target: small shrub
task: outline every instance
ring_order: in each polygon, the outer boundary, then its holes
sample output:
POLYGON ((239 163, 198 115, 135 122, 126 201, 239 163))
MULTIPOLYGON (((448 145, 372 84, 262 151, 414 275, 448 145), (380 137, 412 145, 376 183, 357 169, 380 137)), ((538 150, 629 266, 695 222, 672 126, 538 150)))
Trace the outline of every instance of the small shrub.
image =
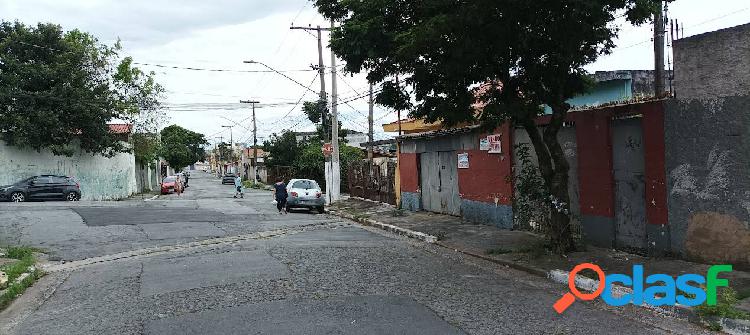
POLYGON ((399 208, 395 209, 394 209, 391 214, 394 217, 401 217, 405 215, 405 211, 403 209, 399 208))
POLYGON ((713 306, 703 305, 697 306, 696 309, 699 315, 704 316, 712 316, 725 318, 742 319, 746 319, 750 318, 749 314, 736 308, 739 301, 736 291, 729 287, 719 291, 717 299, 717 304, 713 306))
POLYGON ((6 253, 8 258, 18 259, 20 260, 26 257, 32 256, 35 251, 37 251, 37 249, 31 247, 25 246, 12 246, 7 248, 7 252, 6 253))

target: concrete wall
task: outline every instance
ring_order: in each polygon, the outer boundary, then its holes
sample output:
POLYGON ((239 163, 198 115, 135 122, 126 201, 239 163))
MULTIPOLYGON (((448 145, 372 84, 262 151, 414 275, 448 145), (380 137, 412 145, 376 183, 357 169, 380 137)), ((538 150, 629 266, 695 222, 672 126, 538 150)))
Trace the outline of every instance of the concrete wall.
POLYGON ((743 25, 689 37, 674 41, 674 84, 676 97, 683 100, 711 98, 744 95, 750 94, 750 43, 750 24, 743 25))
POLYGON ((0 140, 0 184, 4 185, 13 183, 30 176, 42 174, 56 174, 74 177, 80 184, 82 196, 82 200, 105 200, 125 198, 135 193, 137 189, 135 167, 135 160, 133 155, 123 153, 111 158, 83 153, 79 153, 71 157, 56 156, 46 149, 40 152, 8 146, 0 140))
POLYGON ((505 228, 513 228, 512 202, 513 190, 511 179, 512 171, 512 156, 513 134, 507 122, 490 134, 486 133, 475 135, 473 139, 476 144, 475 149, 463 150, 458 150, 457 153, 467 153, 469 158, 469 169, 458 169, 459 193, 461 200, 461 212, 463 217, 470 221, 490 224, 505 228), (486 151, 479 150, 479 139, 494 134, 502 134, 502 153, 496 154, 491 154, 486 151))
POLYGON ((691 258, 714 263, 727 263, 750 268, 750 110, 750 96, 717 98, 710 100, 672 101, 667 104, 664 117, 668 200, 668 215, 671 237, 671 247, 674 252, 691 258))

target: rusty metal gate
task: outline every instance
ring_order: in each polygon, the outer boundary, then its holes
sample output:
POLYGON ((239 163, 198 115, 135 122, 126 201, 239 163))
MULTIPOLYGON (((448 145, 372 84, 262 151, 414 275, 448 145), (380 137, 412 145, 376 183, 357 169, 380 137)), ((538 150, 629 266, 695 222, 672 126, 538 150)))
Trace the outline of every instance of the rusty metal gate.
POLYGON ((348 183, 350 196, 373 200, 394 205, 396 204, 395 185, 395 178, 396 162, 385 162, 386 166, 382 166, 373 164, 365 160, 351 162, 348 171, 348 183))
POLYGON ((641 118, 613 119, 612 130, 613 165, 615 188, 615 245, 620 249, 638 252, 645 250, 647 245, 645 207, 645 176, 643 140, 641 118))

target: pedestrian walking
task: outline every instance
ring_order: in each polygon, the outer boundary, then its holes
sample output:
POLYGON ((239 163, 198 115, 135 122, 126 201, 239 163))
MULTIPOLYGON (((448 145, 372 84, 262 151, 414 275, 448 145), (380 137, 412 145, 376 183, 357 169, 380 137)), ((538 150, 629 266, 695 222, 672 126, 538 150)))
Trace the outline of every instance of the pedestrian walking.
POLYGON ((276 183, 274 185, 274 198, 276 202, 277 208, 280 214, 287 214, 286 205, 288 195, 285 184, 283 178, 278 178, 276 183))
POLYGON ((244 198, 243 192, 242 189, 242 180, 240 176, 236 176, 234 180, 234 183, 236 191, 234 195, 234 199, 235 197, 236 199, 239 194, 240 198, 244 198))
POLYGON ((181 177, 178 175, 177 174, 174 189, 176 194, 181 197, 181 193, 183 192, 183 186, 181 177))
POLYGON ((188 186, 189 176, 189 172, 185 172, 184 174, 185 180, 185 188, 189 187, 188 186))

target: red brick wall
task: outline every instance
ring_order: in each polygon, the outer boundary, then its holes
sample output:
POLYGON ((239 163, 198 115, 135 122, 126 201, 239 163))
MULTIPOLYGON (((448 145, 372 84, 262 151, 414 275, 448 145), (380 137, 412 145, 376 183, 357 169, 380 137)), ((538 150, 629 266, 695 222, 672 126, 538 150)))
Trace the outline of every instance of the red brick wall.
MULTIPOLYGON (((461 198, 471 200, 490 203, 495 203, 495 198, 498 198, 498 204, 511 205, 512 189, 512 184, 509 179, 512 173, 512 161, 511 157, 512 147, 512 133, 507 123, 496 130, 495 134, 502 133, 503 154, 490 154, 485 151, 477 150, 457 151, 457 153, 469 153, 469 169, 458 169, 458 179, 459 191, 461 198)), ((483 137, 489 134, 482 134, 483 137)))
POLYGON ((399 153, 399 160, 400 184, 401 191, 408 192, 417 192, 419 187, 418 174, 419 173, 417 161, 418 155, 415 153, 399 153))

